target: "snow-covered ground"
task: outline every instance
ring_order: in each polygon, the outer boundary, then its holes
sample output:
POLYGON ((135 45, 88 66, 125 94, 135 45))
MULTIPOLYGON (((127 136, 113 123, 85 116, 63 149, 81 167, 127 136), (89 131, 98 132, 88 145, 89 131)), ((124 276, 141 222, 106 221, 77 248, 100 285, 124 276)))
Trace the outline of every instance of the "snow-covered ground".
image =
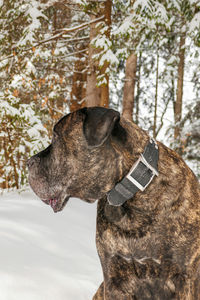
POLYGON ((102 273, 95 245, 96 209, 96 204, 89 204, 77 199, 70 199, 64 210, 56 215, 50 207, 42 203, 31 191, 28 190, 19 194, 15 192, 8 193, 0 196, 0 300, 90 300, 98 287, 102 280, 102 273))

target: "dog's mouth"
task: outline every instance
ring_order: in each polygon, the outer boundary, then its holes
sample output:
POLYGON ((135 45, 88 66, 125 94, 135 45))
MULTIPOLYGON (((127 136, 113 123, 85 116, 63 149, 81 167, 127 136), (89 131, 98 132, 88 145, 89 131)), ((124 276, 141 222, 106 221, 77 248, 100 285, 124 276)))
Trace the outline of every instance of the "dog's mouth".
POLYGON ((63 210, 63 209, 68 201, 70 197, 71 196, 67 196, 63 199, 65 200, 63 200, 59 198, 58 198, 42 199, 42 200, 45 204, 50 205, 55 213, 60 211, 63 210))

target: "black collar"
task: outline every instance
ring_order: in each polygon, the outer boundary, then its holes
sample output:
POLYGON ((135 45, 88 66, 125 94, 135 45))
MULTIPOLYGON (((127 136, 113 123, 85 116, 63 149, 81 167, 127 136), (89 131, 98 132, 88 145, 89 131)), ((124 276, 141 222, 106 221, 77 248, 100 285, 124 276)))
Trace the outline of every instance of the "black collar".
POLYGON ((155 175, 158 176, 158 166, 159 152, 158 147, 155 140, 151 138, 145 149, 143 154, 141 154, 139 158, 132 167, 128 174, 118 183, 114 186, 112 190, 108 192, 107 197, 109 204, 115 206, 120 206, 124 204, 124 202, 132 198, 138 190, 144 191, 145 189, 150 183, 153 179, 155 175))

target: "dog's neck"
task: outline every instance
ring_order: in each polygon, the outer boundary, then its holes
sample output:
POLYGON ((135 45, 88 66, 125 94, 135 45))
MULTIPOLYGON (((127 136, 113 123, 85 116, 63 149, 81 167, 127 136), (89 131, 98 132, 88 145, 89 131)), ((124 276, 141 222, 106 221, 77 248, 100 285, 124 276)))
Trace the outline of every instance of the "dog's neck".
POLYGON ((124 204, 128 200, 134 197, 135 194, 139 191, 144 191, 151 182, 156 174, 158 177, 158 166, 159 152, 158 147, 156 141, 149 137, 149 140, 145 147, 144 151, 140 155, 136 162, 132 166, 128 173, 123 177, 121 181, 117 183, 107 195, 108 203, 114 206, 120 206, 124 204))

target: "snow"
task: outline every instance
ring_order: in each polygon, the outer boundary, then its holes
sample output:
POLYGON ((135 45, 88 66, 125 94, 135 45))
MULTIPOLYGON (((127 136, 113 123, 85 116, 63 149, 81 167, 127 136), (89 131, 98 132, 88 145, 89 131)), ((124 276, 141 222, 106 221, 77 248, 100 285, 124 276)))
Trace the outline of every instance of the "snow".
POLYGON ((137 10, 139 6, 141 7, 141 11, 146 10, 147 8, 151 10, 151 6, 149 1, 147 0, 136 0, 133 5, 133 10, 137 10))
POLYGON ((124 19, 124 20, 120 26, 118 27, 120 28, 116 28, 113 33, 116 35, 121 34, 123 35, 124 34, 130 30, 131 27, 132 29, 133 25, 133 20, 132 22, 133 17, 132 14, 130 15, 124 19))
POLYGON ((0 100, 0 109, 2 109, 2 111, 6 111, 6 113, 12 116, 18 115, 19 113, 19 112, 16 108, 12 106, 7 102, 3 100, 0 100))
POLYGON ((119 61, 110 48, 105 54, 103 54, 99 61, 99 65, 102 66, 103 66, 106 61, 111 63, 112 65, 114 64, 118 64, 119 62, 119 61))
POLYGON ((31 128, 27 130, 27 133, 30 138, 39 138, 40 137, 40 133, 39 132, 36 128, 32 127, 29 127, 31 128))
POLYGON ((31 72, 34 76, 37 72, 37 71, 34 65, 33 64, 29 59, 26 64, 26 69, 27 75, 28 73, 30 76, 31 72))
POLYGON ((11 87, 14 88, 20 88, 21 86, 21 84, 23 77, 24 76, 20 75, 17 74, 13 76, 13 79, 11 83, 11 87))
POLYGON ((32 0, 30 3, 30 1, 25 4, 26 5, 21 5, 21 7, 23 14, 28 17, 29 24, 24 32, 24 33, 21 39, 18 41, 17 46, 22 46, 26 45, 27 42, 30 42, 32 44, 35 42, 34 31, 40 27, 41 26, 40 19, 41 18, 48 20, 47 19, 46 15, 42 13, 42 9, 43 5, 37 0, 32 0), (23 9, 24 10, 26 11, 23 12, 23 9))
POLYGON ((107 39, 105 35, 101 36, 99 34, 98 36, 94 38, 91 42, 91 44, 95 46, 97 49, 98 47, 104 49, 106 51, 111 47, 111 43, 109 39, 108 38, 107 39))
POLYGON ((196 13, 190 23, 189 27, 189 31, 192 32, 196 29, 198 29, 200 26, 200 12, 196 13))
POLYGON ((53 300, 57 299, 62 300, 86 300, 91 299, 102 280, 102 273, 95 245, 96 204, 89 204, 77 199, 71 198, 63 211, 55 214, 50 207, 42 203, 29 189, 19 194, 15 192, 11 192, 0 196, 0 247, 1 251, 0 260, 0 299, 5 300, 53 300))

